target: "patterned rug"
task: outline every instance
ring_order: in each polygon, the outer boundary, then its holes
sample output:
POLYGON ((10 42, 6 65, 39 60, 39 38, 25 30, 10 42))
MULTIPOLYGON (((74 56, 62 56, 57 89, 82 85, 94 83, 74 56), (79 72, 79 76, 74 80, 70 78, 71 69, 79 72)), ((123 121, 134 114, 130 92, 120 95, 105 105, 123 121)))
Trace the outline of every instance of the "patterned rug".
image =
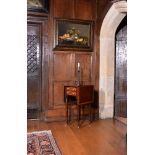
POLYGON ((55 141, 53 136, 50 130, 46 131, 39 131, 28 133, 27 134, 27 155, 61 155, 61 153, 58 146, 55 141))

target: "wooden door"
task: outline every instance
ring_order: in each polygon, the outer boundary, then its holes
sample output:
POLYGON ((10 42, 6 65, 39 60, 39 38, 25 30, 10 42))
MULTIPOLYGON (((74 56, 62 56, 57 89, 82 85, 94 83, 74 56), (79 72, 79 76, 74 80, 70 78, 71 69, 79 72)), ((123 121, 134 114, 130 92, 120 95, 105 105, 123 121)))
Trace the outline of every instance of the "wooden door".
POLYGON ((41 109, 41 57, 42 53, 41 48, 41 28, 40 24, 30 22, 30 23, 27 24, 27 117, 30 118, 38 118, 39 116, 39 112, 41 109))
POLYGON ((126 19, 124 19, 122 24, 118 28, 118 30, 116 34, 116 54, 115 59, 116 57, 115 64, 115 98, 114 115, 116 117, 127 117, 127 26, 125 20, 126 19), (125 27, 124 25, 125 22, 125 27))

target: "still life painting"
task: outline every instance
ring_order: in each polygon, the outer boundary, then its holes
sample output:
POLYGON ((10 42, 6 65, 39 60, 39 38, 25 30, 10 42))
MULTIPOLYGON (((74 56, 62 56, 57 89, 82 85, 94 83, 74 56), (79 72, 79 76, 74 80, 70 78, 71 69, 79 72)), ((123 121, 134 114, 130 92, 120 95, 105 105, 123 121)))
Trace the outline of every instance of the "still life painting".
POLYGON ((79 50, 90 50, 92 45, 92 23, 87 21, 68 20, 56 20, 56 48, 64 50, 67 49, 74 49, 72 48, 79 50))

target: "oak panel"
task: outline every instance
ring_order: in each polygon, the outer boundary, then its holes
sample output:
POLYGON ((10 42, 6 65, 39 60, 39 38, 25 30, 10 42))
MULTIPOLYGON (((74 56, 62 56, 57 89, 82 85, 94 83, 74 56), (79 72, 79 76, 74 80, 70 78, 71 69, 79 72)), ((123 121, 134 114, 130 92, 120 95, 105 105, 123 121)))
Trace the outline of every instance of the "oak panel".
POLYGON ((80 62, 81 72, 81 80, 84 81, 91 81, 92 75, 92 55, 90 54, 77 54, 77 58, 76 61, 79 62, 80 62))
POLYGON ((95 10, 96 2, 95 0, 75 0, 75 17, 79 19, 90 20, 96 19, 95 18, 95 14, 96 14, 95 10))
POLYGON ((66 104, 64 102, 64 83, 58 82, 54 82, 53 88, 53 92, 54 96, 53 94, 54 102, 54 107, 57 106, 66 104))
POLYGON ((73 18, 74 16, 74 0, 54 0, 54 17, 67 18, 73 18))
POLYGON ((74 80, 75 74, 75 54, 73 53, 55 53, 54 56, 54 80, 59 81, 67 81, 74 80))

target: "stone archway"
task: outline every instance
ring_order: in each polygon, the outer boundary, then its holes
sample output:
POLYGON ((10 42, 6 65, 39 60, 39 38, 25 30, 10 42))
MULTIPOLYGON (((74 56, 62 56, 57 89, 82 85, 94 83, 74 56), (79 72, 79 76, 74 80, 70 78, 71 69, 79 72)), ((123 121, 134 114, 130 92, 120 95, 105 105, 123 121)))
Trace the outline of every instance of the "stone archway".
POLYGON ((99 117, 102 119, 107 118, 111 118, 113 117, 114 103, 114 72, 115 52, 115 33, 118 26, 127 13, 127 2, 125 1, 120 1, 113 3, 113 4, 107 13, 104 19, 101 27, 100 36, 100 71, 99 80, 99 117))

